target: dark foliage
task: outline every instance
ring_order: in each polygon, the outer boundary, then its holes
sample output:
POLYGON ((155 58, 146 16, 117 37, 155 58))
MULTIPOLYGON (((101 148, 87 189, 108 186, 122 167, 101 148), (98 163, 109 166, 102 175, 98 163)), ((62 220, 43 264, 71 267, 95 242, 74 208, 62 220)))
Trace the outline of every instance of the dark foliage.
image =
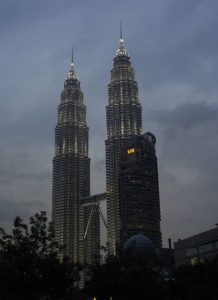
POLYGON ((20 299, 25 300, 45 299, 43 300, 72 299, 72 295, 77 295, 77 290, 74 283, 78 281, 79 266, 73 265, 66 257, 61 263, 58 256, 61 250, 53 240, 53 232, 50 224, 47 224, 47 219, 45 211, 37 214, 30 218, 29 226, 25 224, 21 218, 17 217, 14 222, 14 226, 11 234, 6 234, 4 230, 0 228, 0 299, 9 300, 20 299))
POLYGON ((101 264, 90 266, 87 282, 85 288, 82 292, 77 288, 81 266, 72 264, 67 257, 61 262, 58 258, 61 250, 58 245, 54 242, 51 225, 47 223, 47 219, 45 211, 30 218, 29 225, 25 224, 21 218, 17 217, 14 222, 14 226, 11 234, 7 234, 3 229, 0 229, 0 299, 7 300, 41 300, 88 299, 109 300, 111 296, 113 300, 136 300, 140 299, 153 300, 218 300, 218 257, 198 263, 192 266, 188 265, 182 267, 176 270, 171 279, 167 280, 163 277, 161 268, 141 257, 121 256, 121 250, 117 256, 106 255, 101 264))
POLYGON ((197 300, 201 299, 212 300, 218 300, 218 255, 215 258, 198 263, 192 266, 190 265, 186 265, 179 268, 175 273, 175 279, 171 287, 171 292, 174 297, 173 299, 190 300, 197 300))
POLYGON ((91 273, 90 279, 86 282, 85 292, 88 297, 95 297, 99 300, 109 300, 111 296, 113 300, 131 300, 135 299, 158 300, 214 300, 218 300, 218 257, 216 257, 212 260, 205 261, 192 266, 188 265, 182 267, 176 270, 171 279, 166 279, 162 274, 161 267, 149 265, 148 261, 143 261, 143 259, 136 259, 135 261, 124 259, 118 256, 106 256, 105 260, 100 264, 92 267, 90 271, 91 273))
POLYGON ((164 289, 164 280, 159 274, 159 269, 152 266, 153 265, 147 264, 147 260, 139 259, 135 261, 124 259, 120 256, 115 256, 107 255, 103 263, 92 267, 90 271, 91 273, 90 280, 86 281, 85 293, 91 297, 95 297, 99 300, 108 300, 111 296, 113 300, 150 299, 154 300, 159 299, 164 299, 165 290, 164 289))

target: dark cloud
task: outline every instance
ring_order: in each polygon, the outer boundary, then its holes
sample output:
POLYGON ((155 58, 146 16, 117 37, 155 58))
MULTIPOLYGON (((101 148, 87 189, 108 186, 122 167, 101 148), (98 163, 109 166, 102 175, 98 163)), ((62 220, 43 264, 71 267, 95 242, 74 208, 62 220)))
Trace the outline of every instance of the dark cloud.
MULTIPOLYGON (((168 83, 184 83, 199 88, 199 83, 202 89, 214 89, 217 76, 218 52, 218 42, 216 38, 216 29, 218 25, 218 21, 216 17, 218 11, 218 7, 216 1, 172 1, 165 6, 165 13, 163 17, 158 20, 153 20, 155 25, 151 29, 149 25, 145 30, 146 34, 142 35, 140 41, 140 48, 136 47, 137 54, 135 58, 138 64, 140 69, 144 68, 144 73, 140 79, 146 87, 148 89, 168 83), (141 60, 146 63, 140 64, 141 60)), ((135 36, 134 40, 136 44, 138 36, 135 36)))
MULTIPOLYGON (((172 139, 178 137, 178 135, 183 135, 186 139, 194 131, 204 135, 208 131, 204 139, 213 139, 217 136, 213 136, 215 128, 213 125, 216 125, 218 118, 218 104, 208 104, 205 102, 191 103, 193 102, 185 102, 180 104, 179 104, 172 110, 164 110, 160 111, 156 110, 150 113, 150 117, 152 121, 156 122, 161 129, 164 133, 167 142, 171 142, 172 139)), ((199 142, 201 142, 202 136, 199 142)))
POLYGON ((51 163, 50 159, 51 155, 49 148, 46 154, 46 147, 35 148, 27 147, 27 149, 21 147, 20 145, 17 149, 15 144, 12 149, 10 146, 7 151, 0 151, 1 160, 0 161, 0 203, 1 207, 0 220, 0 225, 9 229, 15 216, 19 215, 26 220, 31 214, 45 209, 50 217, 51 201, 51 163), (43 149, 43 153, 39 152, 43 149))
POLYGON ((28 221, 29 217, 33 215, 36 212, 40 212, 39 208, 41 207, 41 211, 45 209, 43 201, 37 201, 33 202, 27 201, 18 201, 20 202, 15 201, 10 198, 4 198, 5 197, 0 194, 1 208, 0 215, 1 223, 1 227, 9 231, 11 230, 13 222, 16 216, 21 216, 24 221, 28 221))
POLYGON ((157 147, 160 175, 160 184, 162 215, 162 225, 164 238, 170 236, 176 239, 212 227, 216 220, 218 190, 216 185, 217 171, 216 151, 218 146, 217 137, 217 104, 218 92, 217 83, 218 71, 218 41, 216 37, 218 5, 216 0, 169 0, 105 1, 97 0, 93 2, 62 0, 36 0, 26 0, 1 1, 0 23, 1 43, 0 66, 1 70, 0 89, 0 136, 1 140, 0 157, 0 226, 9 224, 16 215, 26 216, 45 209, 51 213, 52 158, 54 154, 54 129, 56 121, 56 112, 65 75, 69 66, 72 43, 74 47, 76 69, 80 79, 87 111, 87 119, 90 130, 90 144, 92 193, 96 193, 105 191, 105 148, 104 141, 106 137, 105 108, 107 101, 107 86, 119 36, 119 21, 122 20, 126 46, 130 54, 139 84, 139 94, 143 109, 144 130, 154 132, 157 137, 157 147))
POLYGON ((213 226, 217 221, 217 213, 218 208, 217 195, 218 190, 217 188, 218 166, 217 156, 218 142, 217 130, 218 114, 218 105, 204 102, 192 103, 186 102, 176 106, 174 109, 168 109, 160 111, 156 111, 151 114, 151 119, 159 129, 158 134, 158 139, 160 142, 157 149, 162 148, 159 157, 160 187, 161 202, 164 232, 167 232, 168 236, 172 236, 174 240, 180 237, 185 237, 191 233, 196 233, 201 230, 205 230, 213 226))

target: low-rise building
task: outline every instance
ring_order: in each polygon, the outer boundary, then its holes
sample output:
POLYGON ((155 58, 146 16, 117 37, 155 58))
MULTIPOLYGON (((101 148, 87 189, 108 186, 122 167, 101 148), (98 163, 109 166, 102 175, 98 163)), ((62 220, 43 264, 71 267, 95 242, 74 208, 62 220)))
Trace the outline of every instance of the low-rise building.
POLYGON ((182 240, 178 240, 178 241, 174 243, 175 255, 175 266, 178 267, 183 264, 194 264, 198 262, 203 260, 212 258, 216 255, 218 255, 218 227, 213 229, 212 229, 192 236, 188 238, 182 240))

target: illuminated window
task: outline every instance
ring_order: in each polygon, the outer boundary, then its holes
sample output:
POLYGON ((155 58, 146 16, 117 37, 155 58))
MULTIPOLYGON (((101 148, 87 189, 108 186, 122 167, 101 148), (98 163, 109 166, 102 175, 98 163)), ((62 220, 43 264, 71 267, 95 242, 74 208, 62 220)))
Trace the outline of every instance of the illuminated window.
POLYGON ((190 263, 191 265, 195 265, 199 262, 198 261, 197 257, 194 257, 190 259, 190 263))
POLYGON ((132 154, 135 153, 135 148, 129 148, 127 151, 128 154, 132 154))

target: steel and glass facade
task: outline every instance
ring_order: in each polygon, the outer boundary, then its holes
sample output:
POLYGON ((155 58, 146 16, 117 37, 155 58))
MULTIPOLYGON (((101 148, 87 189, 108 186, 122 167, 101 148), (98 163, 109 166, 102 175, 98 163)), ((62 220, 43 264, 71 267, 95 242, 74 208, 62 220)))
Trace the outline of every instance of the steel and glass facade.
POLYGON ((107 215, 108 237, 109 253, 116 253, 116 247, 120 245, 120 203, 119 180, 119 174, 121 150, 132 137, 140 135, 142 131, 142 112, 141 105, 138 98, 138 88, 133 67, 132 67, 130 58, 127 51, 124 46, 124 41, 121 35, 119 43, 119 47, 116 52, 111 73, 111 81, 108 87, 108 104, 106 108, 107 130, 106 151, 106 181, 107 203, 107 215))
POLYGON ((80 87, 80 82, 76 73, 73 61, 64 83, 64 88, 61 94, 61 102, 58 108, 58 116, 57 125, 55 129, 55 156, 53 160, 53 183, 52 206, 52 218, 55 234, 55 240, 61 245, 63 245, 63 256, 68 256, 75 262, 85 263, 83 262, 93 263, 93 258, 99 257, 100 234, 99 219, 98 212, 96 211, 86 238, 84 240, 84 234, 85 228, 89 214, 89 208, 84 208, 80 206, 81 199, 90 196, 90 159, 88 156, 88 128, 86 122, 86 108, 83 101, 83 94, 80 87))
POLYGON ((162 244, 162 240, 160 228, 160 207, 159 194, 158 171, 156 152, 155 148, 156 138, 152 133, 148 132, 140 136, 135 137, 128 141, 128 145, 123 150, 121 156, 119 180, 120 184, 120 205, 121 227, 121 241, 122 247, 129 238, 137 234, 142 234, 148 237, 156 248, 161 248, 162 244))

